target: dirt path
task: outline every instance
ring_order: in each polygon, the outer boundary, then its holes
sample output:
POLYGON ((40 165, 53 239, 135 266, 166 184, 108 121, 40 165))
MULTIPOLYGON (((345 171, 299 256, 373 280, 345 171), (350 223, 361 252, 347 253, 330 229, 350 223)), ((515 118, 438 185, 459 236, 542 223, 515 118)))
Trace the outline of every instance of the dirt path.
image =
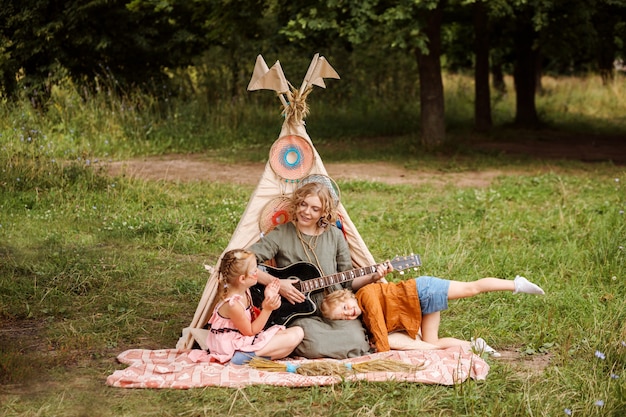
MULTIPOLYGON (((566 159, 588 162, 601 162, 611 161, 617 165, 626 165, 626 136, 579 135, 547 131, 533 133, 532 138, 525 137, 523 133, 518 133, 518 137, 512 137, 496 141, 467 143, 466 146, 480 151, 508 155, 524 155, 543 160, 566 159)), ((256 185, 264 171, 265 163, 244 163, 230 164, 217 162, 205 155, 199 154, 183 155, 176 154, 107 163, 106 168, 113 175, 125 174, 129 176, 153 180, 186 181, 205 181, 256 185)), ((439 185, 450 183, 465 187, 487 187, 497 176, 517 174, 516 172, 493 169, 470 172, 445 172, 430 170, 410 170, 394 164, 381 162, 365 163, 325 163, 324 164, 330 176, 336 180, 346 180, 355 179, 376 181, 394 185, 399 184, 417 184, 428 183, 439 185)))
MULTIPOLYGON (((246 185, 257 185, 265 167, 265 163, 245 163, 231 164, 216 162, 205 156, 196 154, 192 155, 167 155, 107 163, 106 168, 111 175, 124 175, 151 180, 182 181, 201 181, 231 183, 246 185)), ((389 163, 376 162, 372 163, 325 163, 329 176, 336 180, 370 180, 394 185, 401 184, 418 184, 429 183, 437 185, 444 185, 448 183, 453 183, 459 186, 472 187, 486 187, 498 176, 514 174, 511 172, 505 172, 498 170, 490 170, 456 173, 448 173, 411 170, 389 163)))

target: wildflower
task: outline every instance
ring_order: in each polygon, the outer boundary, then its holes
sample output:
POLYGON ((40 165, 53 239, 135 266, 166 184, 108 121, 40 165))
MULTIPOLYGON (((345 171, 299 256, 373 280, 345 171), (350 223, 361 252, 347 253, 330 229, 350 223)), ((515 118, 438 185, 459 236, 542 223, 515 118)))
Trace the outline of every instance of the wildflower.
POLYGON ((619 178, 615 178, 615 181, 616 183, 619 182, 619 178))
POLYGON ((564 411, 565 414, 569 416, 573 415, 572 414, 572 410, 568 408, 565 408, 564 411))
POLYGON ((610 375, 611 379, 619 379, 619 375, 613 373, 610 375))
POLYGON ((598 358, 604 360, 605 358, 605 354, 597 350, 596 349, 595 356, 598 358))
POLYGON ((603 400, 598 400, 596 401, 595 401, 594 405, 600 407, 604 406, 605 404, 603 400))
POLYGON ((621 343, 622 347, 626 347, 626 341, 621 341, 621 343))

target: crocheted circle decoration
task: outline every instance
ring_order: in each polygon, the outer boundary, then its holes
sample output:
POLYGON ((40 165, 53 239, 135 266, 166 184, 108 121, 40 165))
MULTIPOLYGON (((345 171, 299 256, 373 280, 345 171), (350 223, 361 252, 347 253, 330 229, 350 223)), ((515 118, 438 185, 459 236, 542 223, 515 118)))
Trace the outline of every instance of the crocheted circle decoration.
POLYGON ((286 223, 290 221, 289 207, 290 203, 290 198, 284 197, 278 197, 269 201, 262 210, 259 219, 259 226, 260 230, 263 234, 267 234, 277 226, 286 223))
POLYGON ((306 177, 300 181, 300 186, 308 183, 315 182, 320 183, 326 186, 329 190, 334 202, 335 207, 339 204, 340 200, 340 190, 338 186, 334 180, 327 175, 319 174, 311 174, 306 177))
POLYGON ((313 167, 314 161, 314 154, 312 146, 307 140, 300 136, 294 135, 288 135, 280 138, 275 141, 270 150, 269 159, 270 166, 275 173, 282 178, 289 180, 297 180, 307 175, 313 167))

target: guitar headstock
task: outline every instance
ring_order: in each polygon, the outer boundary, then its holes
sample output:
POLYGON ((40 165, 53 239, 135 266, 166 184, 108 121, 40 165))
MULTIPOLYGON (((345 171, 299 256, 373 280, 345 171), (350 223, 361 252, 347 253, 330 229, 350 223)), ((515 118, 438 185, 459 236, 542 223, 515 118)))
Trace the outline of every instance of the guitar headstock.
POLYGON ((390 261, 393 266, 395 270, 402 271, 412 268, 417 269, 421 264, 421 260, 419 254, 413 254, 406 256, 399 256, 395 257, 390 261))

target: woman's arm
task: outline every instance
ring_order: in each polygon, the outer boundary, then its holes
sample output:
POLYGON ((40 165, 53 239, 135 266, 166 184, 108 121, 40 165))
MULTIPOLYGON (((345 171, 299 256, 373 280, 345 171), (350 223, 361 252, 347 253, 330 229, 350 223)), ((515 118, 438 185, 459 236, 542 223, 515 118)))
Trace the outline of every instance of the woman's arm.
MULTIPOLYGON (((388 261, 377 266, 377 271, 371 274, 354 279, 347 287, 348 288, 355 292, 364 286, 371 283, 378 282, 387 282, 383 277, 394 269, 388 261)), ((352 261, 349 247, 342 233, 340 231, 337 243, 337 250, 336 254, 337 266, 338 271, 344 271, 352 269, 352 261)))
POLYGON ((389 261, 384 262, 384 263, 377 265, 377 270, 372 274, 357 278, 352 282, 352 290, 355 292, 366 285, 371 283, 380 282, 387 282, 384 278, 389 272, 393 271, 393 267, 389 261))

